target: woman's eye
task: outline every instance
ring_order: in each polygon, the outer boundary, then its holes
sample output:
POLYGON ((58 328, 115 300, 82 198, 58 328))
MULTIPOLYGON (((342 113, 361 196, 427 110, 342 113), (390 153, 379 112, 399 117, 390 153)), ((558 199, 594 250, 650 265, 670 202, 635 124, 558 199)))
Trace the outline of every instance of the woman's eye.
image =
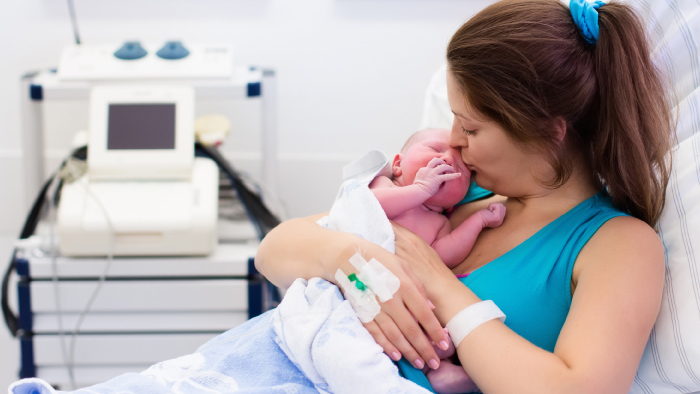
POLYGON ((466 129, 462 126, 460 126, 464 134, 469 135, 474 135, 475 131, 476 130, 468 130, 466 129))

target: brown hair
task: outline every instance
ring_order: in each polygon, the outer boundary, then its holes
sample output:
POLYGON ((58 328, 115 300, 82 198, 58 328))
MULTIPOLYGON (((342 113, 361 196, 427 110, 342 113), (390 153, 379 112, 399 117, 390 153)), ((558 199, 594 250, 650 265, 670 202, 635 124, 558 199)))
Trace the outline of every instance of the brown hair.
POLYGON ((578 30, 568 8, 558 0, 506 0, 487 7, 462 26, 452 37, 447 50, 448 70, 455 78, 472 110, 503 127, 513 141, 536 147, 545 152, 556 173, 553 179, 545 183, 550 187, 558 187, 567 181, 573 170, 572 154, 578 153, 596 185, 604 184, 615 206, 654 226, 657 222, 664 204, 670 166, 665 157, 670 147, 673 124, 669 94, 659 72, 652 63, 645 33, 639 18, 629 6, 613 2, 598 8, 600 32, 597 44, 588 44, 578 30), (566 122, 566 135, 562 142, 555 126, 563 118, 566 122))

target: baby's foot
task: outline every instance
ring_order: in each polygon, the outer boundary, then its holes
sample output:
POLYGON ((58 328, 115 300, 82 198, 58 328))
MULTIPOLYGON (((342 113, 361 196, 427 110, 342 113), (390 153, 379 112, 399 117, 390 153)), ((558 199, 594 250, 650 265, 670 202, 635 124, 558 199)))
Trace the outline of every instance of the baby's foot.
POLYGON ((479 392, 478 388, 461 366, 452 364, 449 360, 443 359, 438 369, 428 371, 426 375, 434 391, 440 394, 463 393, 479 392))
POLYGON ((489 227, 493 228, 501 225, 503 221, 505 216, 506 210, 504 205, 500 203, 490 203, 487 209, 483 209, 477 212, 481 215, 484 228, 489 227))

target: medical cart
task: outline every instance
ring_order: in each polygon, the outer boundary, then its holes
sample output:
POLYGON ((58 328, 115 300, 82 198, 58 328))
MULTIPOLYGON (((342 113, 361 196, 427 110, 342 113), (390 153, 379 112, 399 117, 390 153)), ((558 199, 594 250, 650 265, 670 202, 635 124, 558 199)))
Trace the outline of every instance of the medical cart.
MULTIPOLYGON (((21 355, 20 377, 39 377, 64 390, 88 386, 127 372, 140 372, 157 362, 191 353, 210 339, 275 306, 278 299, 277 290, 256 271, 253 262, 260 236, 247 219, 227 217, 219 221, 219 243, 213 255, 202 257, 115 257, 110 261, 104 258, 70 258, 46 253, 46 231, 40 245, 27 244, 17 253, 16 264, 21 355)), ((232 132, 220 151, 238 169, 243 169, 266 185, 268 191, 275 193, 276 105, 274 71, 253 67, 236 67, 228 78, 190 78, 183 81, 194 87, 197 97, 196 116, 214 113, 227 115, 233 123, 232 132), (252 111, 259 113, 260 117, 240 116, 252 111)), ((27 192, 30 197, 36 195, 43 181, 71 151, 74 133, 85 128, 88 113, 87 104, 92 81, 62 81, 54 70, 29 73, 22 79, 23 119, 27 192)))

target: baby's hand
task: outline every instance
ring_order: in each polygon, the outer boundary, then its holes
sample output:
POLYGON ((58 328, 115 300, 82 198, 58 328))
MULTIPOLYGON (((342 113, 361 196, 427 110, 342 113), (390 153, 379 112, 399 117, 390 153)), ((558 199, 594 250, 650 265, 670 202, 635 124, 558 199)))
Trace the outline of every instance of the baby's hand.
POLYGON ((484 228, 487 227, 495 228, 501 225, 505 217, 506 209, 504 205, 500 203, 490 203, 487 209, 483 209, 478 212, 482 219, 484 228))
POLYGON ((418 170, 413 184, 420 186, 421 188, 432 196, 439 190, 440 185, 447 181, 459 178, 462 173, 456 173, 453 167, 445 163, 444 159, 434 158, 424 167, 418 170))

